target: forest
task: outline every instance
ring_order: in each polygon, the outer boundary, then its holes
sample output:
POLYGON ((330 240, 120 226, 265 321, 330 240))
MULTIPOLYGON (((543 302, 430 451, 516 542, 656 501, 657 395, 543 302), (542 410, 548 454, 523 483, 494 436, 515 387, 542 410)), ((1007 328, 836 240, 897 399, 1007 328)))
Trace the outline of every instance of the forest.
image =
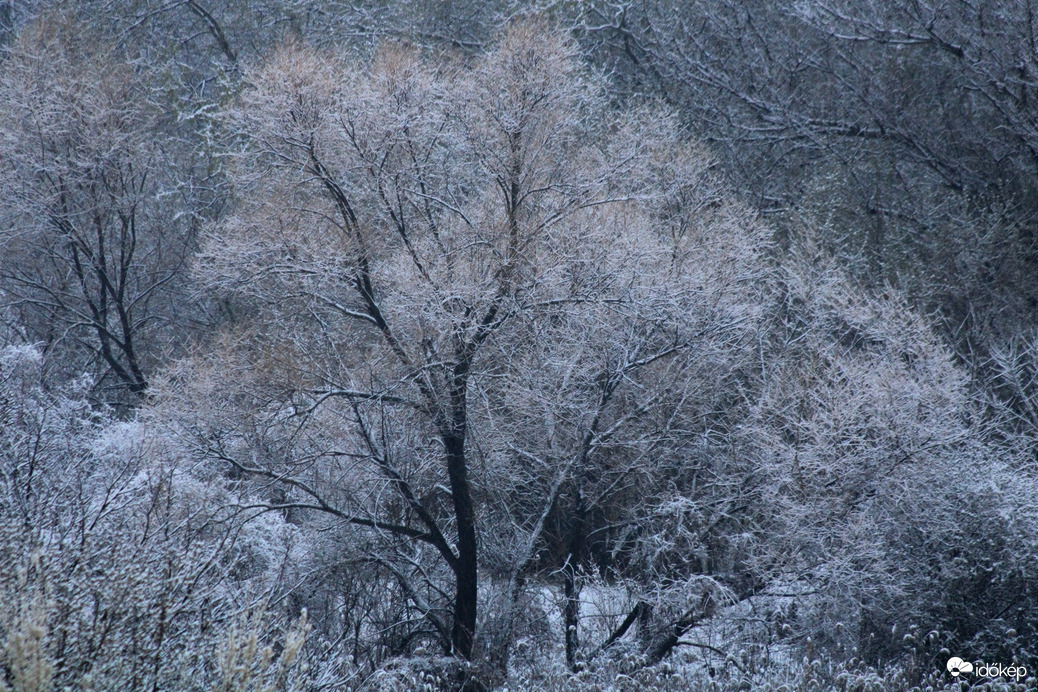
POLYGON ((0 0, 0 692, 100 691, 744 692, 1022 692, 1038 685, 1038 0, 0 0))

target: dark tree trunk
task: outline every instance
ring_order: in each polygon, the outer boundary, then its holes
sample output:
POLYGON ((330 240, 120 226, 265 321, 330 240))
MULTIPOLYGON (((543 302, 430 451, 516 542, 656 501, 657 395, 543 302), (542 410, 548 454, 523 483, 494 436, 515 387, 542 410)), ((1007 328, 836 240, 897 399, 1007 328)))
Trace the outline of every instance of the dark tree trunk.
POLYGON ((691 608, 675 620, 659 631, 655 639, 647 648, 645 652, 645 664, 650 666, 658 663, 668 656, 679 643, 682 636, 701 621, 710 615, 713 609, 713 601, 712 594, 709 590, 704 592, 698 605, 691 608))
POLYGON ((456 581, 456 592, 451 637, 453 654, 466 660, 471 660, 473 652, 473 640, 477 615, 477 547, 474 514, 465 454, 464 427, 464 411, 460 415, 460 430, 458 424, 458 416, 455 417, 455 430, 444 438, 448 473, 452 492, 458 540, 458 558, 455 571, 456 581))

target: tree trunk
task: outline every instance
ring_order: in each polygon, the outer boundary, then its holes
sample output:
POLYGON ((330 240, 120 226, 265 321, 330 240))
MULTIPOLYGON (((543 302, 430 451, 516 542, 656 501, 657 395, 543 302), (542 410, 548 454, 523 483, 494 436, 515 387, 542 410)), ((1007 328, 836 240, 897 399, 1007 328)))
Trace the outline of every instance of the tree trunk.
POLYGON ((564 586, 564 617, 566 662, 571 671, 576 672, 577 668, 577 654, 579 647, 579 619, 580 597, 576 582, 576 570, 571 561, 563 568, 564 586))
POLYGON ((464 428, 463 424, 459 435, 457 430, 444 438, 446 450, 448 472, 453 499, 458 540, 458 560, 455 572, 456 582, 456 593, 451 636, 452 654, 466 660, 472 660, 473 642, 477 613, 477 547, 473 507, 465 457, 464 428))
POLYGON ((569 552, 562 570, 564 582, 564 617, 566 656, 567 664, 571 671, 577 672, 577 656, 579 649, 579 632, 580 590, 577 584, 577 569, 583 558, 585 543, 585 525, 584 518, 588 510, 581 487, 577 492, 577 500, 574 523, 571 530, 569 552))

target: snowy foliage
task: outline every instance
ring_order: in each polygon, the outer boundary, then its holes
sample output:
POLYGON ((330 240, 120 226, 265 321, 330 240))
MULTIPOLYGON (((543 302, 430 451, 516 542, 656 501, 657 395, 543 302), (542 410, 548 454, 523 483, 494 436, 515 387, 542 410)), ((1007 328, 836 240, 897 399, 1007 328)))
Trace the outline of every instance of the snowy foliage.
MULTIPOLYGON (((803 3, 462 0, 451 2, 44 0, 0 3, 0 436, 0 692, 55 689, 248 690, 767 690, 773 692, 965 689, 945 667, 950 657, 1038 667, 1038 344, 1033 325, 1033 233, 1031 59, 1002 39, 1019 35, 1020 1, 995 10, 937 3, 803 3)), ((1021 684, 970 679, 971 689, 1021 690, 1021 684)))

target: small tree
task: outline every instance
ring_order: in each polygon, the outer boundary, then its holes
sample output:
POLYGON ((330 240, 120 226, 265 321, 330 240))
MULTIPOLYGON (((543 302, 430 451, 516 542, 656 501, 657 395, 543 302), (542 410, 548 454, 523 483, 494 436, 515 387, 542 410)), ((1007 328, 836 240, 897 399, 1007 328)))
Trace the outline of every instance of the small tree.
POLYGON ((119 60, 111 48, 91 42, 89 30, 61 15, 51 14, 24 29, 5 54, 0 96, 6 105, 0 117, 0 281, 4 303, 14 311, 33 340, 45 344, 50 368, 67 368, 73 376, 90 369, 99 385, 142 395, 156 360, 176 339, 170 324, 182 310, 184 262, 192 243, 192 218, 177 186, 174 161, 156 137, 156 116, 143 83, 132 66, 119 60))

